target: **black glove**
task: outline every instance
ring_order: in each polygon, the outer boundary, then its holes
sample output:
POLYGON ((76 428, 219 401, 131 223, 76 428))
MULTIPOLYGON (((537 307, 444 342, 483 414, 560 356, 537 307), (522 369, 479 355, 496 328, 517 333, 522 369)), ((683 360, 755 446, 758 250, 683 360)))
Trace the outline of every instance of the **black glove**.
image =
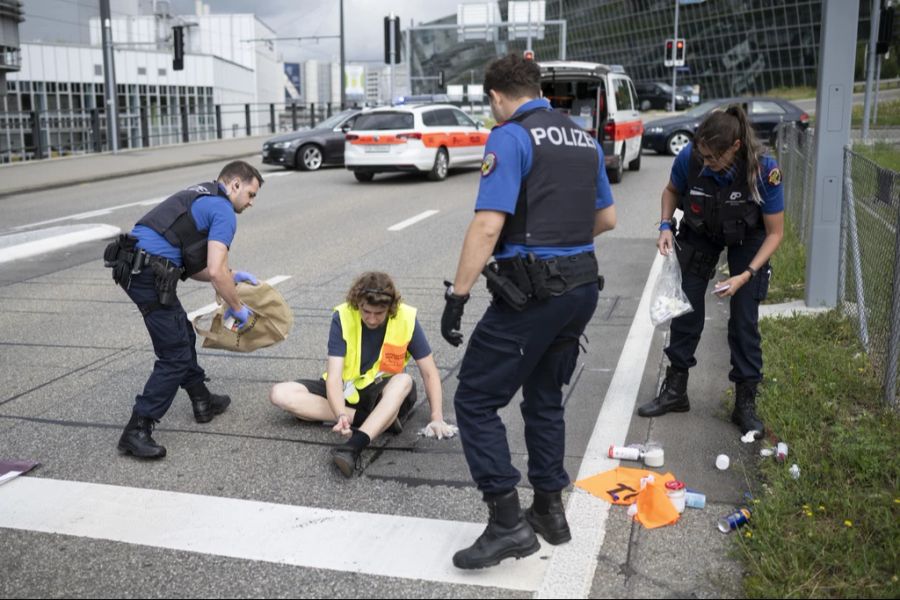
POLYGON ((441 320, 441 331, 442 335, 447 342, 456 347, 462 344, 463 340, 463 336, 459 330, 461 327, 461 320, 464 310, 464 306, 469 298, 469 294, 462 296, 452 293, 452 284, 445 280, 444 284, 447 288, 445 292, 445 299, 446 303, 441 320))

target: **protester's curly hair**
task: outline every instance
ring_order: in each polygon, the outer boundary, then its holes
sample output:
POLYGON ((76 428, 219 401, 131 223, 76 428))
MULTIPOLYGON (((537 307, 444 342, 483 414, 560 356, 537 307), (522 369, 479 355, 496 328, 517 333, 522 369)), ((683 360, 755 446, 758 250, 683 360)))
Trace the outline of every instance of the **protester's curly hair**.
POLYGON ((488 94, 489 90, 495 90, 513 98, 521 98, 525 97, 536 98, 541 95, 540 78, 540 69, 533 60, 527 60, 517 54, 509 54, 496 60, 487 67, 483 84, 484 93, 488 94))
POLYGON ((387 273, 370 271, 364 273, 357 277, 347 294, 346 300, 351 307, 358 310, 363 303, 377 307, 388 307, 390 317, 396 316, 401 297, 392 279, 387 273))

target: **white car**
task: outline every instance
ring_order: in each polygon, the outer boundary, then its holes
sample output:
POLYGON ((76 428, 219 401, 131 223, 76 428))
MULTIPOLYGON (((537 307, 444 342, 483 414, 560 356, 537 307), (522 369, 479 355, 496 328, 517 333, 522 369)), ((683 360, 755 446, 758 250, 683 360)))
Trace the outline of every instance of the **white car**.
POLYGON ((455 106, 443 104, 421 104, 378 108, 362 113, 357 119, 351 132, 346 135, 344 158, 345 165, 360 182, 370 182, 377 172, 418 172, 427 173, 428 178, 435 181, 444 180, 450 167, 480 164, 489 131, 455 106))

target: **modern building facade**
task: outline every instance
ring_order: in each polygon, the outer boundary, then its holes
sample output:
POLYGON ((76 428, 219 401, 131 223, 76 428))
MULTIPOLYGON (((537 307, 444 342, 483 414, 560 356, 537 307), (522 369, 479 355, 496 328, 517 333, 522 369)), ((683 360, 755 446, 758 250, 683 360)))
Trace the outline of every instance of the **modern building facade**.
POLYGON ((18 24, 24 20, 22 4, 19 0, 0 0, 0 98, 4 95, 6 87, 5 83, 7 74, 18 71, 21 64, 21 59, 18 24))
MULTIPOLYGON (((211 15, 207 13, 198 15, 138 14, 113 17, 112 25, 119 120, 119 148, 139 147, 149 140, 150 145, 180 143, 187 129, 191 140, 214 139, 220 128, 223 138, 262 132, 273 122, 270 103, 284 103, 284 69, 272 39, 277 34, 252 14, 211 15), (174 71, 170 32, 175 25, 184 27, 185 53, 183 70, 174 71)), ((97 148, 97 138, 104 140, 99 147, 108 149, 104 123, 97 124, 97 111, 105 107, 103 59, 99 18, 90 19, 90 45, 27 43, 21 46, 21 69, 8 77, 6 100, 0 100, 0 162, 91 151, 97 148)))
MULTIPOLYGON (((699 85, 702 96, 707 98, 749 94, 764 94, 779 87, 816 86, 822 0, 697 0, 679 5, 678 37, 686 39, 686 63, 677 74, 677 85, 699 85)), ((636 82, 662 81, 671 83, 673 69, 664 67, 664 41, 674 35, 675 0, 546 0, 546 20, 566 20, 566 59, 622 65, 636 82)), ((426 78, 444 70, 446 83, 467 83, 472 79, 482 81, 484 65, 494 57, 507 52, 522 52, 527 48, 524 40, 510 40, 504 29, 494 42, 460 42, 455 30, 413 32, 411 60, 414 90, 419 93, 432 91, 433 80, 426 78)), ((554 60, 560 58, 560 27, 547 26, 542 40, 535 39, 532 44, 537 59, 554 60)), ((861 1, 859 22, 847 25, 857 28, 858 40, 868 40, 870 1, 861 1)), ((508 20, 508 1, 498 0, 502 20, 508 20)), ((433 23, 456 23, 456 18, 451 16, 433 23)))

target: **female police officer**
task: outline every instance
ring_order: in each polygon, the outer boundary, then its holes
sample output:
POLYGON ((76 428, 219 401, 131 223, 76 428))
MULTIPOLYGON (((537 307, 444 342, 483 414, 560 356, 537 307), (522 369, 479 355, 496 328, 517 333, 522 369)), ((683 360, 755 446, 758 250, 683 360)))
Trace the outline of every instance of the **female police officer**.
POLYGON ((684 148, 673 164, 670 180, 662 194, 662 216, 657 247, 662 255, 671 252, 673 245, 672 219, 676 206, 684 212, 674 241, 683 276, 682 287, 695 311, 672 320, 669 346, 665 350, 670 362, 658 397, 638 409, 639 416, 649 417, 690 410, 687 393, 688 369, 696 365, 695 353, 704 325, 704 296, 709 280, 713 278, 721 251, 726 247, 730 278, 715 285, 715 291, 720 298, 730 297, 728 336, 732 367, 728 378, 736 384, 735 404, 731 419, 744 434, 754 430, 760 438, 764 427, 755 411, 757 384, 762 380, 762 355, 758 325, 758 304, 766 295, 771 271, 768 262, 782 241, 784 220, 784 203, 780 171, 772 158, 764 154, 744 111, 738 104, 708 115, 696 132, 693 143, 684 148))

